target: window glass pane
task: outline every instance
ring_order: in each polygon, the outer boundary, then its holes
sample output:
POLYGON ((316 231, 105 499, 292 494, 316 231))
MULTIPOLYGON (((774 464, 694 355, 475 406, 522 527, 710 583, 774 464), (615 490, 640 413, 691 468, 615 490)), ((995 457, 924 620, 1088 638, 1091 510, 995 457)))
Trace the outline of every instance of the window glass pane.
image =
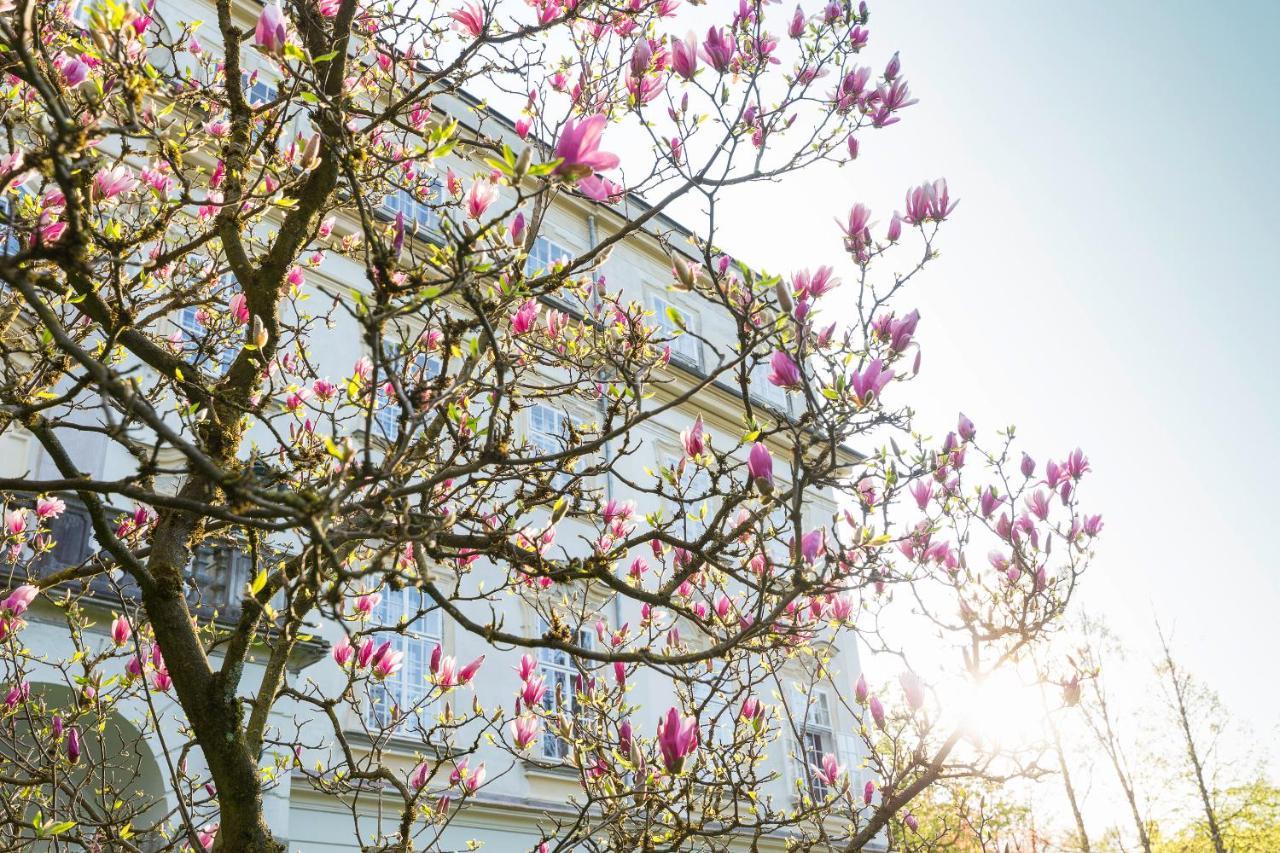
POLYGON ((426 607, 427 601, 418 589, 389 590, 384 588, 379 604, 372 613, 373 625, 390 627, 406 624, 413 626, 403 634, 375 634, 375 642, 391 641, 391 648, 404 653, 403 665, 397 672, 371 688, 373 703, 369 709, 369 723, 379 726, 387 726, 391 723, 393 707, 406 710, 414 707, 430 694, 432 688, 428 681, 430 657, 436 646, 442 642, 442 616, 437 608, 419 618, 418 613, 426 607))
POLYGON ((701 366, 701 343, 691 334, 682 332, 668 314, 668 308, 675 307, 684 321, 686 329, 696 333, 699 329, 698 317, 687 310, 680 309, 667 300, 657 296, 650 296, 650 304, 654 314, 653 323, 660 331, 661 337, 670 339, 669 343, 673 357, 695 366, 701 366))

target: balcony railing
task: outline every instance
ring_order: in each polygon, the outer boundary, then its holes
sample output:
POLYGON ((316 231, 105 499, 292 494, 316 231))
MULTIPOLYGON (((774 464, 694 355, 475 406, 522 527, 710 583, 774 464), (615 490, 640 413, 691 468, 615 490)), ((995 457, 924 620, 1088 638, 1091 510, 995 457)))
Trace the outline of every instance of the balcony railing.
MULTIPOLYGON (((252 577, 251 557, 239 544, 228 540, 209 540, 197 546, 186 572, 188 601, 192 612, 203 617, 233 618, 239 613, 242 590, 252 577)), ((35 561, 34 568, 38 575, 47 576, 83 564, 92 558, 97 549, 88 510, 78 502, 67 500, 66 510, 49 525, 54 544, 53 548, 35 561)), ((110 576, 104 573, 84 582, 73 582, 70 587, 85 590, 90 596, 109 602, 118 601, 120 597, 136 598, 140 592, 128 576, 117 572, 110 576)))

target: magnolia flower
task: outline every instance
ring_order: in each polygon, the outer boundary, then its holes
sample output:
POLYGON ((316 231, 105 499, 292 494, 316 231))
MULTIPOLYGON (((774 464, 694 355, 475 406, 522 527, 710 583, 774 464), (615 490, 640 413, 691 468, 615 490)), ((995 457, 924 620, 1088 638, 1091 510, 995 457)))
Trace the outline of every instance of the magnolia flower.
POLYGON ((882 704, 878 697, 872 696, 869 702, 869 707, 874 721, 877 727, 883 730, 885 726, 885 712, 882 704))
POLYGON ((555 167, 555 173, 571 181, 576 181, 598 171, 604 171, 617 167, 621 161, 617 155, 599 150, 601 136, 607 123, 606 115, 597 114, 577 122, 571 119, 566 122, 554 150, 554 155, 562 161, 555 167))
POLYGON ((334 645, 332 651, 333 660, 340 666, 345 667, 352 658, 355 651, 351 645, 348 637, 344 633, 334 645))
POLYGON ((900 684, 905 694, 908 705, 912 711, 918 711, 923 705, 925 700, 924 685, 918 675, 909 670, 901 673, 899 678, 900 684))
POLYGON ((539 736, 540 720, 532 714, 522 714, 511 721, 512 738, 517 748, 523 750, 529 747, 539 736))
POLYGON ((74 89, 87 80, 90 70, 89 65, 79 58, 62 53, 55 62, 55 66, 61 74, 66 84, 74 89))
POLYGON ((9 535, 16 536, 20 535, 26 530, 26 510, 22 508, 9 509, 4 512, 4 532, 9 535))
POLYGON ((970 441, 976 433, 976 428, 972 420, 960 412, 958 419, 957 431, 963 441, 970 441))
POLYGON ((749 475, 756 486, 761 492, 766 494, 772 490, 773 484, 773 459, 767 446, 760 442, 755 442, 748 455, 747 467, 749 475))
POLYGON ((392 676, 401 668, 405 654, 405 652, 388 648, 385 652, 381 653, 373 667, 373 675, 380 680, 392 676))
POLYGON ((860 406, 867 406, 878 397, 883 389, 894 377, 894 370, 885 368, 883 360, 875 359, 862 370, 854 373, 850 378, 850 384, 856 400, 860 406))
POLYGON ((255 43, 257 47, 267 54, 278 56, 282 54, 287 37, 286 20, 281 7, 274 1, 264 6, 256 25, 255 34, 255 43))
POLYGON ((479 220, 491 204, 497 200, 499 194, 498 187, 490 181, 486 180, 478 180, 473 183, 467 198, 467 214, 471 219, 479 220))
POLYGON ((544 677, 540 675, 529 675, 523 682, 520 697, 526 707, 534 707, 541 704, 546 692, 544 677))
POLYGON ((803 534, 801 541, 801 554, 806 563, 814 563, 825 550, 825 528, 819 528, 803 534))
POLYGON ((134 189, 139 185, 139 179, 129 167, 119 164, 111 168, 98 171, 94 178, 94 187, 99 197, 103 199, 110 199, 134 189))
POLYGON ((799 368, 789 354, 779 349, 773 353, 770 359, 771 371, 767 379, 774 385, 789 389, 798 388, 801 384, 801 377, 799 368))
POLYGON ((526 334, 535 328, 539 311, 539 306, 535 299, 529 299, 522 303, 520 307, 511 317, 512 333, 518 336, 526 334))
POLYGON ((814 767, 817 778, 827 787, 834 787, 838 779, 843 773, 843 768, 838 762, 836 756, 832 753, 825 753, 822 758, 820 767, 814 767))
POLYGON ((918 820, 912 813, 908 812, 903 816, 903 823, 906 827, 908 829, 913 832, 918 832, 918 820))
POLYGON ((478 38, 483 34, 486 27, 487 19, 484 7, 474 2, 468 2, 461 8, 450 13, 449 17, 454 20, 459 30, 467 32, 473 37, 478 38))
POLYGON ((230 298, 228 305, 229 312, 238 325, 247 325, 250 319, 250 315, 245 294, 241 293, 237 293, 230 298))
POLYGON ((71 727, 67 730, 66 749, 66 753, 69 763, 74 764, 78 763, 82 752, 81 740, 79 732, 76 727, 71 727))
POLYGON ((722 29, 715 27, 710 27, 701 47, 700 54, 716 71, 723 73, 730 69, 736 50, 736 44, 732 34, 726 34, 722 29))
POLYGON ((933 496, 933 486, 931 481, 926 479, 919 479, 912 483, 909 490, 916 502, 919 510, 925 510, 930 500, 933 496))
POLYGON ((659 722, 657 739, 662 755, 663 762, 668 772, 679 773, 683 767, 685 759, 698 747, 698 733, 697 720, 693 717, 682 717, 677 708, 671 707, 664 719, 659 722))
POLYGON ((128 618, 124 615, 118 615, 113 621, 111 625, 111 635, 114 646, 120 647, 129 641, 133 633, 132 627, 128 618))
POLYGON ((35 510, 37 518, 42 519, 56 519, 66 510, 66 502, 55 496, 53 497, 41 497, 37 500, 35 510))
POLYGON ((0 611, 4 611, 13 616, 20 616, 27 610, 39 593, 39 589, 35 585, 25 584, 14 589, 0 604, 0 611))
POLYGON ((410 775, 409 780, 409 784, 415 789, 419 790, 426 785, 430 777, 430 772, 431 768, 429 762, 421 762, 410 775))
POLYGON ((691 80, 697 71, 698 59, 697 39, 694 33, 690 32, 681 40, 672 37, 671 42, 672 67, 676 74, 686 80, 691 80))
POLYGON ((692 427, 681 432, 681 439, 686 455, 690 458, 695 458, 701 455, 706 448, 706 442, 704 436, 704 425, 702 417, 698 415, 692 427))
POLYGON ((355 611, 360 619, 366 618, 379 604, 382 598, 381 594, 377 592, 372 592, 358 596, 355 603, 355 611))
POLYGON ((870 805, 874 797, 875 789, 874 781, 868 780, 864 786, 863 795, 863 799, 864 805, 870 805))

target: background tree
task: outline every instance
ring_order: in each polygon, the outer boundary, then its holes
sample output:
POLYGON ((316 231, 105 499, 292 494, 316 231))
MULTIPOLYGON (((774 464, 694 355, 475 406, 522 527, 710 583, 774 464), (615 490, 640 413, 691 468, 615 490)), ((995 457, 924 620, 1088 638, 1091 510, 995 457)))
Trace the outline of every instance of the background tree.
POLYGON ((0 19, 5 253, 0 410, 42 446, 58 476, 2 479, 10 591, 2 606, 5 768, 0 825, 7 847, 53 837, 78 848, 275 851, 263 799, 285 773, 359 812, 363 797, 397 814, 392 831, 352 824, 366 849, 431 849, 487 783, 525 761, 538 737, 555 737, 580 784, 571 817, 547 818, 545 849, 724 849, 732 838, 787 832, 801 848, 860 850, 942 777, 1006 773, 974 750, 909 671, 892 695, 869 696, 838 680, 829 649, 848 631, 893 649, 880 616, 899 597, 921 603, 968 676, 978 680, 1028 654, 1063 614, 1102 524, 1077 504, 1088 461, 1079 450, 1043 465, 1013 453, 1011 431, 982 442, 966 417, 940 441, 914 428, 905 392, 918 367, 917 314, 899 305, 955 205, 942 181, 911 188, 902 211, 877 224, 855 203, 838 236, 854 273, 838 323, 822 313, 838 281, 827 266, 768 275, 718 249, 715 211, 755 184, 857 157, 858 135, 890 127, 913 102, 896 53, 878 72, 861 63, 870 13, 848 4, 792 15, 747 1, 697 40, 671 1, 376 4, 329 0, 253 8, 219 0, 211 29, 184 9, 100 0, 79 7, 15 0, 0 19), (392 638, 440 617, 498 649, 564 655, 577 677, 547 694, 528 657, 511 681, 511 707, 489 708, 468 695, 484 662, 432 657, 428 693, 410 709, 386 701, 382 686, 405 665, 392 638), (642 304, 599 274, 615 246, 656 239, 672 260, 671 287, 732 319, 733 339, 701 339, 710 367, 692 380, 667 370, 673 338, 642 304), (762 794, 775 775, 762 760, 801 732, 808 710, 785 671, 828 684, 857 720, 875 779, 860 789, 834 755, 802 763, 805 790, 782 801, 762 794), (714 389, 731 393, 742 422, 727 432, 690 418, 680 460, 638 479, 622 469, 648 425, 714 389), (601 238, 578 256, 531 268, 528 253, 554 200, 600 201, 601 238), (210 609, 200 549, 232 550, 249 563, 248 583, 225 610, 210 609), (86 509, 97 548, 81 563, 55 566, 56 523, 71 499, 86 509), (589 410, 549 447, 524 436, 518 417, 531 402, 589 410), (641 699, 628 688, 648 673, 676 683, 678 703, 642 728, 641 699), (172 807, 138 798, 142 743, 158 743, 172 807), (58 649, 31 649, 22 641, 35 609, 66 624, 58 649), (368 354, 347 366, 325 361, 325 335, 357 332, 368 354), (748 384, 762 368, 794 405, 786 417, 758 404, 748 384), (87 475, 83 438, 126 453, 132 466, 87 475), (814 490, 838 490, 850 508, 812 523, 804 511, 814 490), (697 234, 679 232, 662 214, 684 199, 704 213, 697 234), (379 217, 387 196, 408 199, 430 215, 379 217), (421 603, 389 618, 381 597, 408 588, 421 603), (408 767, 387 753, 392 730, 419 750, 408 767), (484 106, 484 98, 513 99, 520 118, 508 125, 484 106), (599 483, 623 477, 637 502, 610 500, 599 483), (510 599, 539 616, 532 630, 505 619, 510 599), (319 629, 331 639, 330 661, 306 668, 319 629), (277 82, 264 100, 252 95, 262 63, 277 82), (338 267, 361 277, 333 284, 322 272, 338 267), (182 311, 194 317, 195 334, 173 331, 182 311), (706 735, 725 716, 725 739, 706 735))

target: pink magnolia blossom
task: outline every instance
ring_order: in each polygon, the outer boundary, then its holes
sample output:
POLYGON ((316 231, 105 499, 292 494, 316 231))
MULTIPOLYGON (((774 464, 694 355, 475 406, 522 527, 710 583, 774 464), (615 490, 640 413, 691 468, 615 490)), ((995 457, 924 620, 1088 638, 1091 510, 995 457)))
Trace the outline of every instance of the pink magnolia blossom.
POLYGON ((517 749, 523 750, 527 748, 540 736, 540 720, 532 714, 522 714, 511 721, 512 737, 517 749))
POLYGON ((707 444, 705 437, 704 423, 702 417, 698 415, 693 425, 689 428, 681 432, 681 439, 686 455, 690 458, 695 458, 699 456, 706 450, 707 444))
POLYGON ((237 324, 242 325, 248 325, 250 318, 250 312, 247 305, 247 300, 245 294, 241 293, 237 293, 230 298, 228 305, 229 312, 237 324))
POLYGON ((884 707, 880 700, 877 696, 871 696, 869 702, 869 708, 876 726, 883 730, 886 722, 884 707))
POLYGON ((111 625, 111 635, 114 646, 120 647, 126 644, 134 633, 129 619, 124 615, 118 615, 113 621, 111 625))
POLYGON ((66 754, 68 762, 73 765, 78 763, 82 753, 81 738, 77 727, 70 727, 67 731, 66 746, 66 754))
POLYGON ((472 185, 467 197, 467 215, 472 219, 479 220, 487 209, 497 200, 499 194, 498 187, 490 181, 486 179, 475 181, 472 185))
POLYGON ((344 633, 335 643, 331 652, 333 660, 341 667, 345 667, 351 660, 355 652, 354 648, 351 646, 349 638, 344 633))
POLYGON ((755 442, 749 451, 747 465, 749 475, 755 484, 761 491, 766 493, 772 489, 773 483, 773 458, 767 446, 760 442, 755 442))
POLYGON ((931 481, 927 479, 918 479, 908 488, 918 507, 922 511, 926 509, 929 502, 933 496, 933 486, 931 481))
POLYGON ((908 669, 900 674, 899 680, 909 707, 913 711, 918 711, 923 705, 925 700, 924 685, 919 676, 908 669))
POLYGON ((818 528, 804 534, 801 539, 801 554, 806 563, 814 563, 826 550, 826 539, 825 528, 818 528))
POLYGON ((671 42, 672 68, 679 76, 686 80, 691 80, 697 71, 698 61, 698 49, 696 35, 690 31, 684 39, 678 40, 672 37, 671 42))
POLYGON ((74 88, 79 86, 87 80, 90 72, 90 66, 79 58, 63 53, 55 61, 55 66, 61 74, 66 84, 70 87, 74 88))
POLYGON ((38 595, 39 590, 35 585, 25 584, 14 589, 0 604, 0 610, 5 612, 12 616, 20 616, 25 612, 38 595))
POLYGON ((359 595, 355 603, 355 608, 358 618, 367 618, 380 603, 382 599, 381 593, 376 592, 359 595))
POLYGON ((722 28, 713 27, 709 28, 701 47, 700 54, 717 72, 723 73, 729 70, 732 64, 737 47, 732 34, 727 34, 722 28))
POLYGON ((659 723, 657 740, 662 754, 663 763, 669 773, 680 773, 686 759, 698 747, 698 725, 695 717, 682 717, 678 709, 673 706, 659 723))
POLYGON ((774 385, 789 389, 799 388, 801 384, 801 377, 799 368, 789 354, 779 349, 773 353, 770 359, 771 371, 767 379, 774 385))
POLYGON ((816 776, 826 787, 834 787, 837 781, 843 773, 844 769, 838 762, 836 756, 832 753, 825 753, 822 758, 820 766, 814 768, 816 776))
POLYGON ((875 359, 863 369, 854 373, 850 377, 850 384, 856 400, 860 406, 867 406, 877 399, 884 388, 894 377, 894 370, 885 368, 883 360, 875 359))
POLYGON ((388 649, 378 656, 373 668, 373 675, 380 680, 390 677, 400 670, 405 655, 403 651, 388 649))
POLYGON ((461 8, 450 13, 449 17, 453 19, 458 29, 467 32, 473 37, 478 38, 482 36, 487 24, 487 15, 483 6, 475 2, 468 2, 461 8))
POLYGON ((562 161, 555 167, 555 173, 571 181, 577 181, 595 172, 613 169, 619 165, 620 159, 617 155, 599 150, 602 133, 607 123, 606 115, 598 114, 579 121, 571 119, 566 122, 555 145, 554 155, 562 161))
POLYGON ((255 45, 264 52, 270 55, 277 56, 282 55, 287 38, 286 18, 279 4, 275 2, 270 2, 264 6, 259 16, 255 30, 255 45))
POLYGON ((35 510, 38 519, 56 519, 65 511, 66 505, 63 500, 55 496, 48 496, 37 499, 35 510))
POLYGON ((512 316, 511 321, 513 334, 518 336, 526 334, 535 328, 539 311, 539 306, 535 299, 528 299, 522 303, 520 307, 512 316))
POLYGON ((9 535, 14 536, 20 536, 26 529, 26 508, 14 508, 16 509, 6 510, 4 514, 4 532, 9 535))
POLYGON ((126 165, 119 164, 111 168, 98 171, 94 178, 94 187, 99 197, 103 199, 110 199, 133 190, 139 185, 139 180, 135 173, 126 165))

